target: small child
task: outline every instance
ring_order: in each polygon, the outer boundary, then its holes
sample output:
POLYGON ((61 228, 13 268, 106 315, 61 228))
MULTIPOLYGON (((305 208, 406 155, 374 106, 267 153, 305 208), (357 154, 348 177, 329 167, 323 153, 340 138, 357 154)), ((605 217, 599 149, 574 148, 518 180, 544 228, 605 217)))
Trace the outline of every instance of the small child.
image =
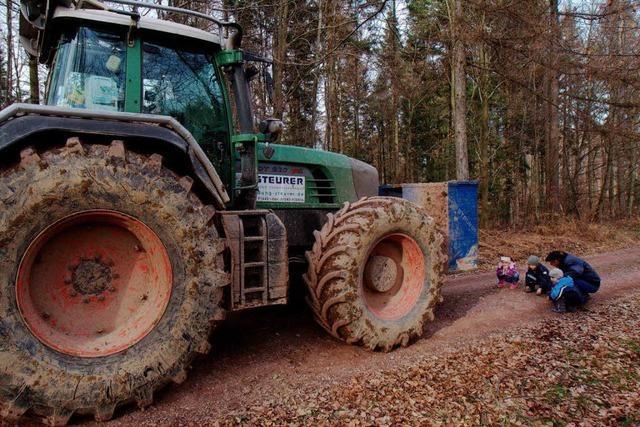
POLYGON ((525 278, 525 282, 526 286, 525 291, 530 293, 535 291, 537 295, 547 294, 551 288, 551 282, 549 276, 549 270, 540 261, 540 257, 532 255, 527 259, 528 269, 525 278))
POLYGON ((508 256, 502 256, 498 265, 496 272, 498 282, 497 287, 502 288, 509 284, 511 289, 516 289, 520 278, 519 273, 517 269, 516 263, 508 256))
POLYGON ((553 287, 550 292, 549 297, 554 303, 553 311, 558 313, 573 312, 584 305, 586 299, 575 285, 573 279, 569 276, 564 276, 564 272, 556 267, 549 272, 550 279, 553 284, 553 287))

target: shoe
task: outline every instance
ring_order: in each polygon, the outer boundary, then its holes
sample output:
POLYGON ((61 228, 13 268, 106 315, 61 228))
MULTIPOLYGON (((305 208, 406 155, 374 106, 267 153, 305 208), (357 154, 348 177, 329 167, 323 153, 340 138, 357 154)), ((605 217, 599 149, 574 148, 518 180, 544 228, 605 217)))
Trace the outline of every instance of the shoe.
POLYGON ((499 288, 504 288, 505 286, 505 282, 501 281, 497 284, 498 289, 499 288))
POLYGON ((525 288, 525 293, 533 293, 534 291, 533 287, 527 286, 525 288))
POLYGON ((560 300, 554 302, 554 306, 552 310, 553 312, 560 313, 566 313, 567 311, 566 305, 564 299, 560 299, 560 300))
POLYGON ((510 289, 513 290, 517 289, 518 288, 518 284, 516 283, 514 283, 510 285, 510 289))

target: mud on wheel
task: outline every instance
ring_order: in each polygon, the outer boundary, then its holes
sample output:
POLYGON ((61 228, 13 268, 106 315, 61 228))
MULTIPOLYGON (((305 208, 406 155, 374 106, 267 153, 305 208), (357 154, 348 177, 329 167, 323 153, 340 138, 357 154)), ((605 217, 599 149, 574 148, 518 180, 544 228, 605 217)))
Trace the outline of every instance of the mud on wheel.
POLYGON ((20 162, 0 173, 0 362, 0 402, 3 417, 16 418, 26 413, 40 417, 49 424, 65 424, 73 414, 89 414, 100 420, 110 419, 116 407, 131 401, 143 407, 152 402, 154 392, 166 383, 184 381, 188 367, 195 355, 209 351, 208 338, 213 321, 222 317, 224 311, 218 306, 229 277, 222 271, 222 243, 211 223, 214 209, 205 205, 190 191, 192 180, 187 177, 180 178, 163 166, 160 155, 143 156, 126 150, 122 141, 114 141, 110 146, 83 144, 76 138, 70 138, 65 147, 39 153, 29 148, 22 152, 20 162))
POLYGON ((422 334, 424 322, 433 319, 433 308, 440 298, 443 270, 446 261, 443 236, 435 230, 433 220, 413 204, 405 200, 395 198, 371 197, 345 206, 335 214, 329 214, 323 228, 315 233, 316 241, 311 251, 307 252, 308 270, 304 278, 309 290, 309 303, 319 324, 337 338, 350 343, 359 343, 371 349, 389 350, 398 345, 406 345, 414 338, 422 334))

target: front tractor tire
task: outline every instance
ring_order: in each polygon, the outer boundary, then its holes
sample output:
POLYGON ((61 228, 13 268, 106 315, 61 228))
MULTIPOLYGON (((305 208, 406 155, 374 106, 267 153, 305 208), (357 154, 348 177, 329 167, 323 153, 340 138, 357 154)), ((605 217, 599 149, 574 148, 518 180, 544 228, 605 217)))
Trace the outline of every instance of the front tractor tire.
POLYGON ((73 414, 93 415, 97 421, 110 419, 117 407, 131 402, 143 407, 152 403, 154 392, 170 382, 181 383, 195 355, 209 351, 208 339, 214 321, 222 319, 222 287, 228 284, 228 275, 223 272, 223 244, 211 222, 215 209, 204 205, 191 190, 192 179, 178 176, 164 166, 160 155, 143 155, 127 150, 123 141, 113 141, 110 145, 82 144, 78 138, 70 138, 65 146, 38 153, 32 149, 22 150, 20 161, 0 171, 0 408, 2 417, 15 419, 25 415, 34 416, 51 425, 65 424, 73 414))
POLYGON ((425 322, 434 319, 433 309, 441 299, 440 294, 445 263, 444 238, 435 228, 433 220, 415 205, 405 200, 397 198, 371 197, 347 204, 335 214, 329 214, 322 230, 314 232, 316 239, 312 250, 307 252, 308 270, 304 277, 309 293, 309 304, 319 324, 333 336, 348 343, 358 343, 370 349, 388 351, 399 345, 406 346, 409 342, 422 334, 425 322))

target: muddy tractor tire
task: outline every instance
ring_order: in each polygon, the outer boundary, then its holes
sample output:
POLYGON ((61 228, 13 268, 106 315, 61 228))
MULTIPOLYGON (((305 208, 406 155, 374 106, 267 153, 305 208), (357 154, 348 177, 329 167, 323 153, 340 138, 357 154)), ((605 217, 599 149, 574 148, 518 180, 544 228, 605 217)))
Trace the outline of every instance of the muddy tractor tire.
POLYGON ((223 244, 211 222, 214 211, 191 192, 192 179, 180 177, 163 166, 161 155, 143 155, 128 151, 122 141, 113 141, 111 145, 83 144, 76 138, 70 138, 65 146, 39 153, 31 149, 22 150, 20 161, 0 172, 0 405, 2 417, 14 419, 24 415, 39 417, 47 424, 64 425, 73 414, 93 415, 97 420, 108 420, 118 406, 133 402, 142 407, 152 404, 154 392, 170 382, 182 383, 194 357, 211 349, 208 340, 212 325, 225 314, 219 306, 228 277, 223 271, 223 244))
POLYGON ((307 252, 308 270, 304 278, 309 291, 309 303, 319 324, 335 337, 348 343, 358 343, 370 349, 388 351, 399 345, 405 346, 423 333, 424 322, 434 320, 433 308, 441 299, 440 294, 445 263, 444 238, 435 228, 433 220, 412 203, 398 198, 370 197, 344 206, 339 212, 329 215, 321 230, 315 232, 316 240, 311 251, 307 252))

